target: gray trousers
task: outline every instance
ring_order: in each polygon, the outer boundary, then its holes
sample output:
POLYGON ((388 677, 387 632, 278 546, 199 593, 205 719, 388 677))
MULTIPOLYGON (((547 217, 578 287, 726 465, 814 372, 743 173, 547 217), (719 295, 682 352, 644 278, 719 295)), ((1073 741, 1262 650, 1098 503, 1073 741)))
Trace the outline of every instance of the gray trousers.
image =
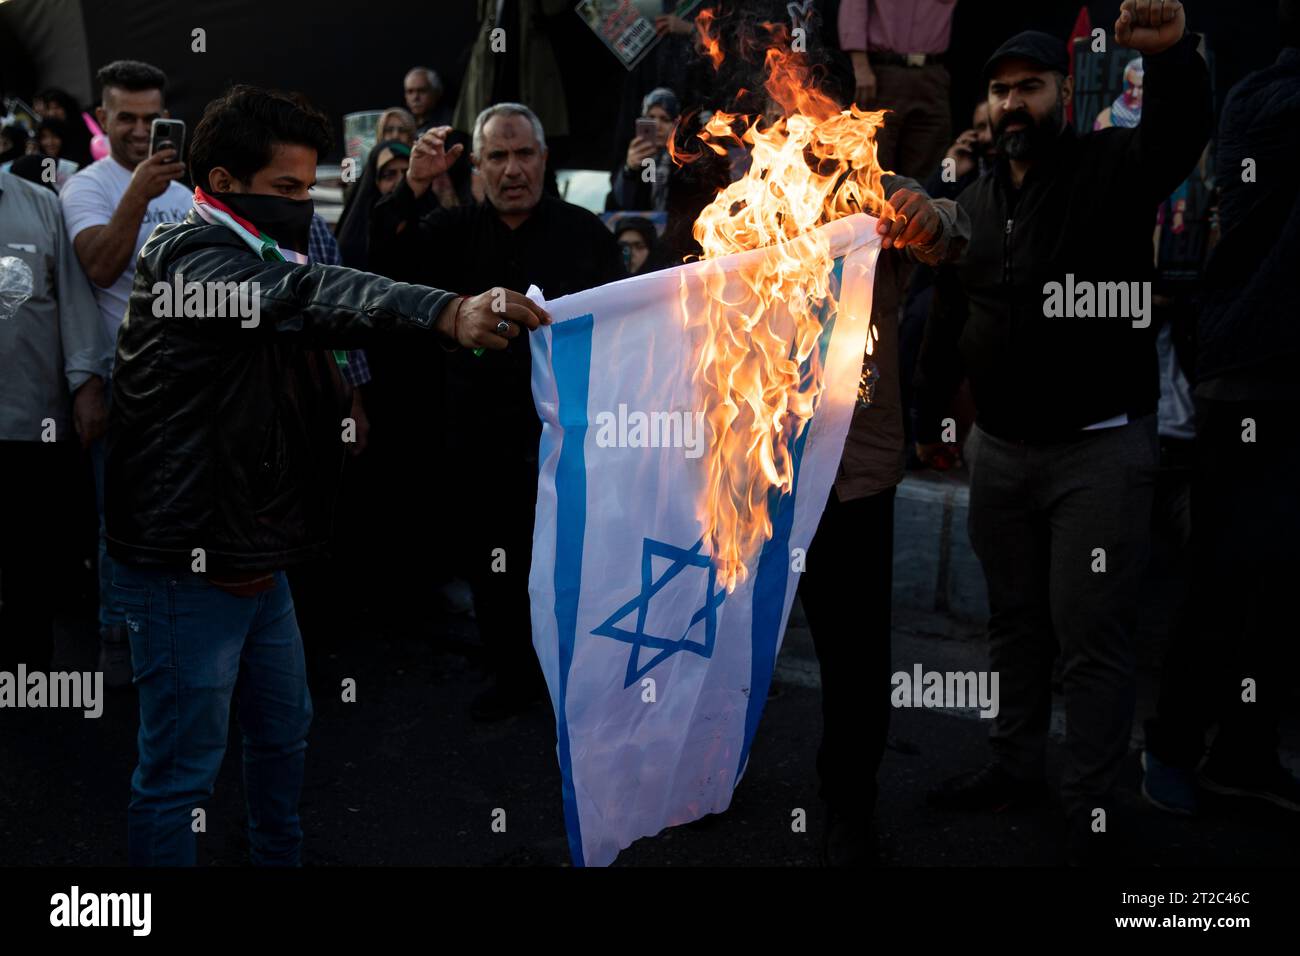
POLYGON ((991 614, 988 626, 990 669, 999 672, 1000 709, 989 734, 995 760, 1008 772, 1021 779, 1042 778, 1050 713, 1054 655, 1061 653, 1066 718, 1065 755, 1061 787, 1062 803, 1070 814, 1107 806, 1128 747, 1136 697, 1135 660, 1132 641, 1139 591, 1148 556, 1158 444, 1154 414, 1122 426, 1098 431, 1070 442, 1041 445, 1017 444, 980 431, 972 467, 969 533, 987 581, 991 614))

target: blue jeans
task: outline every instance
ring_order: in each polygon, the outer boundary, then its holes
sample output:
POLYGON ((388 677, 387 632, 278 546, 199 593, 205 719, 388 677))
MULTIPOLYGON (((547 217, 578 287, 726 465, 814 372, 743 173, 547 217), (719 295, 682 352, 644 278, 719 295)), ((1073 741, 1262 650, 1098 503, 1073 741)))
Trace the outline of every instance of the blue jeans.
POLYGON ((114 565, 113 597, 124 608, 140 705, 139 761, 133 776, 129 818, 129 862, 133 865, 194 865, 196 854, 193 812, 210 798, 226 748, 231 700, 237 695, 238 721, 243 737, 244 771, 252 861, 258 865, 299 865, 302 837, 298 807, 304 771, 306 739, 313 712, 307 682, 303 647, 286 576, 277 572, 274 588, 251 597, 234 597, 191 572, 137 568, 119 562, 114 565))

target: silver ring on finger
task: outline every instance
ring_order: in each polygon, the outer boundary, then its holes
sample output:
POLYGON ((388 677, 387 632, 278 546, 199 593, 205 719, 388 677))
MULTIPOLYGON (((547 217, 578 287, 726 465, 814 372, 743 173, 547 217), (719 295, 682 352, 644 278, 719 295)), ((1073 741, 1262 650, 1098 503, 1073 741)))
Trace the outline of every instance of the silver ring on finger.
POLYGON ((500 335, 504 335, 508 332, 510 325, 508 321, 503 319, 498 322, 495 328, 496 333, 500 335))

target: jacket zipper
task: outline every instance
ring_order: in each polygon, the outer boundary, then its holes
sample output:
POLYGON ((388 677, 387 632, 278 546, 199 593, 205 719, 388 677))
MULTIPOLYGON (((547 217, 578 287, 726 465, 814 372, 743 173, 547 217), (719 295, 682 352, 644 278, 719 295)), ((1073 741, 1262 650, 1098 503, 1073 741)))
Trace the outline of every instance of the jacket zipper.
POLYGON ((1015 354, 1015 294, 1012 282, 1012 236, 1014 220, 1013 216, 1008 216, 1005 223, 1004 236, 1004 259, 1003 280, 1008 312, 1007 341, 1010 354, 1015 354))
POLYGON ((1011 266, 1011 240, 1014 218, 1007 218, 1004 231, 1004 259, 1003 282, 1008 288, 1011 284, 1012 277, 1011 266))

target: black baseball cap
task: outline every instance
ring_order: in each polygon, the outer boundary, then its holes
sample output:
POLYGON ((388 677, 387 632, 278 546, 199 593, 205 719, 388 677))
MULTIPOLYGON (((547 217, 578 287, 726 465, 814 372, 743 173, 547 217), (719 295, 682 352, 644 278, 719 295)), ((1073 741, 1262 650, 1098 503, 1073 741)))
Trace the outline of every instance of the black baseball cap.
POLYGON ((1066 74, 1070 72, 1066 43, 1046 32, 1029 30, 1015 35, 1001 45, 985 65, 983 75, 985 80, 989 79, 998 64, 1003 60, 1015 58, 1029 61, 1046 69, 1066 74))

